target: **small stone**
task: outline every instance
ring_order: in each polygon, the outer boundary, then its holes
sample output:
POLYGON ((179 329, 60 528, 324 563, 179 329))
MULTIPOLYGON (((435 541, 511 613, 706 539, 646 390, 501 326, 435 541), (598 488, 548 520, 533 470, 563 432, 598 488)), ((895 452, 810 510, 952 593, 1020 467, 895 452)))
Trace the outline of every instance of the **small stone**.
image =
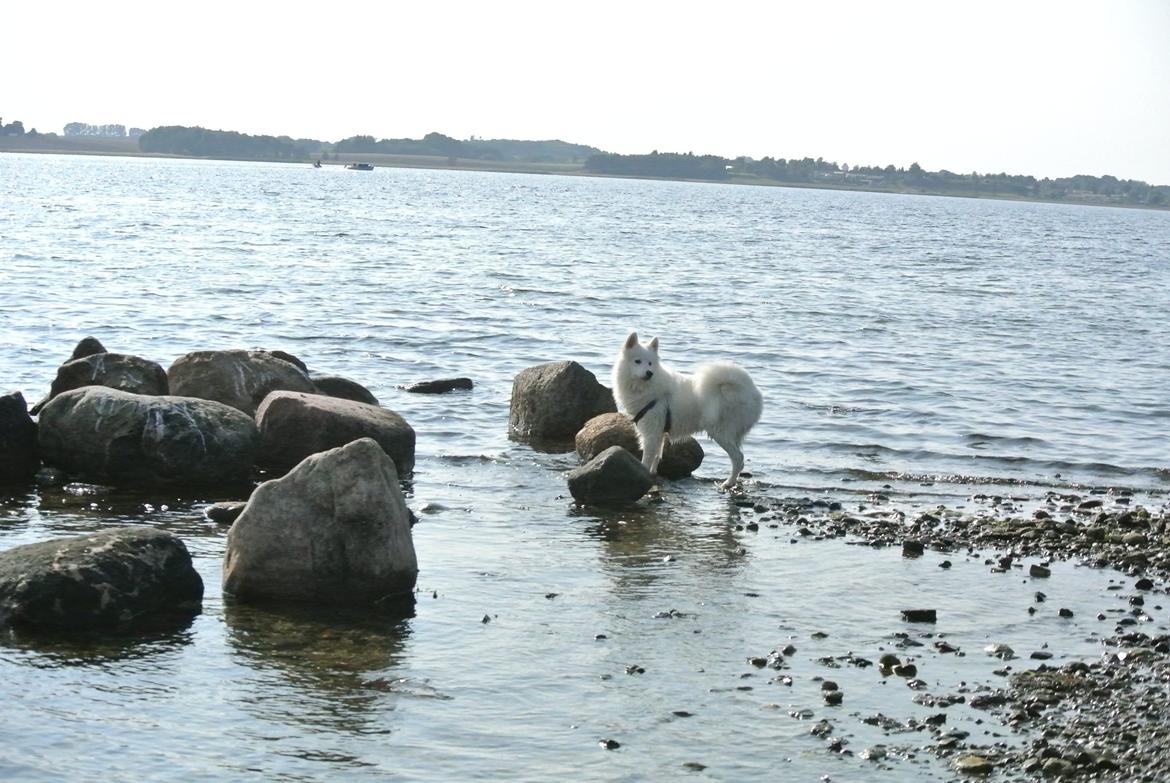
POLYGON ((841 704, 843 699, 843 694, 840 690, 826 691, 823 697, 826 704, 832 706, 841 704))
POLYGON ((484 614, 481 620, 481 623, 486 624, 491 622, 491 618, 488 614, 484 614))
POLYGON ((901 611, 903 620, 908 622, 927 623, 935 623, 937 620, 937 613, 935 609, 905 609, 901 611))
POLYGON ((994 765, 987 759, 981 756, 974 754, 966 754, 956 758, 953 763, 954 770, 962 774, 983 775, 990 774, 994 769, 994 765))
POLYGON ((1051 576, 1051 569, 1037 564, 1031 564, 1029 571, 1029 575, 1035 578, 1047 578, 1051 576))
POLYGON ((621 747, 621 745, 617 740, 607 738, 599 741, 599 745, 604 749, 609 750, 615 750, 621 747))
POLYGON ((989 655, 1004 660, 1009 660, 1015 657, 1014 651, 1009 645, 997 643, 986 646, 984 651, 989 655))
POLYGON ((902 556, 908 558, 916 558, 924 555, 924 546, 921 541, 907 540, 902 542, 902 556))
POLYGON ((918 671, 916 665, 909 663, 898 665, 893 667, 893 673, 899 676, 907 678, 911 678, 916 676, 918 671))
POLYGON ((1072 610, 1065 608, 1060 608, 1058 613, 1060 617, 1065 618, 1070 618, 1074 616, 1074 614, 1072 610))

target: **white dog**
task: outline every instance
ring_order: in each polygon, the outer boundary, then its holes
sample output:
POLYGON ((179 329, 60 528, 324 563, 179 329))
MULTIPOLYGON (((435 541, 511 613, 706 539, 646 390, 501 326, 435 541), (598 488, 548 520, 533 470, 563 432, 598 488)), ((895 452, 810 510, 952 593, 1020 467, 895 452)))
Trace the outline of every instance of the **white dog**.
POLYGON ((657 337, 643 347, 636 333, 631 333, 619 353, 613 369, 614 394, 619 408, 632 417, 637 430, 643 453, 642 464, 652 473, 656 473, 667 435, 678 438, 704 431, 726 451, 731 461, 731 475, 720 487, 728 490, 736 484, 744 464, 744 457, 741 447, 746 434, 759 420, 762 410, 762 396, 746 371, 734 364, 726 362, 700 365, 694 375, 676 373, 659 362, 657 337))

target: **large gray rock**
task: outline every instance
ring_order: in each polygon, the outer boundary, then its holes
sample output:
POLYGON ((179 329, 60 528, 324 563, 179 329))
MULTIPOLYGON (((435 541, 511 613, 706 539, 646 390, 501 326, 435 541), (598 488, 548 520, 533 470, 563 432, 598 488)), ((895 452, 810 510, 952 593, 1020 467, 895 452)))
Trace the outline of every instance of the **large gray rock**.
POLYGON ((0 626, 15 625, 70 629, 119 627, 147 616, 166 614, 189 616, 199 613, 204 586, 182 541, 170 533, 143 527, 121 527, 82 537, 54 540, 15 547, 0 553, 0 626))
POLYGON ((39 445, 43 461, 69 473, 117 483, 128 482, 203 485, 235 483, 249 480, 259 438, 253 420, 245 414, 218 402, 184 397, 139 395, 99 386, 90 386, 63 393, 48 403, 40 414, 39 445))
POLYGON ((26 402, 21 392, 14 392, 0 396, 0 485, 27 481, 36 473, 39 463, 37 440, 37 426, 30 416, 26 402))
POLYGON ((171 393, 175 395, 215 400, 252 415, 270 391, 285 390, 314 393, 318 390, 307 374, 298 366, 267 351, 228 350, 224 351, 202 351, 189 353, 177 359, 167 371, 171 393))
MULTIPOLYGON (((607 413, 589 420, 577 434, 575 440, 576 450, 581 460, 587 462, 606 449, 615 445, 621 446, 640 460, 642 455, 635 425, 629 417, 620 413, 607 413)), ((701 466, 705 454, 701 446, 693 437, 688 436, 678 439, 668 438, 658 469, 658 475, 674 480, 688 477, 701 466)))
POLYGON ((567 475, 569 489, 575 501, 584 505, 618 505, 633 502, 642 497, 654 484, 653 477, 637 458, 620 446, 611 446, 584 465, 570 471, 567 475))
POLYGON ((35 407, 32 413, 38 413, 48 401, 66 391, 93 385, 102 386, 143 395, 165 395, 169 392, 166 373, 159 364, 136 356, 105 352, 101 352, 68 361, 59 367, 48 397, 35 407))
POLYGON ((366 438, 309 457, 280 479, 265 482, 256 489, 228 534, 224 565, 223 592, 240 601, 284 601, 335 604, 368 604, 411 598, 418 570, 408 515, 394 463, 374 440, 366 438))
POLYGON ((594 375, 576 362, 564 361, 544 364, 525 369, 514 378, 510 406, 510 435, 521 440, 572 442, 575 435, 588 420, 603 413, 617 411, 611 391, 597 381, 594 375))
POLYGON ((388 409, 353 401, 316 394, 282 391, 270 393, 256 412, 256 421, 260 435, 259 465, 284 471, 310 455, 344 445, 364 437, 372 438, 392 458, 399 474, 406 475, 414 470, 416 432, 400 415, 388 409))
POLYGON ((379 405, 379 401, 367 388, 353 380, 341 376, 318 373, 309 374, 319 393, 329 396, 374 405, 379 405))

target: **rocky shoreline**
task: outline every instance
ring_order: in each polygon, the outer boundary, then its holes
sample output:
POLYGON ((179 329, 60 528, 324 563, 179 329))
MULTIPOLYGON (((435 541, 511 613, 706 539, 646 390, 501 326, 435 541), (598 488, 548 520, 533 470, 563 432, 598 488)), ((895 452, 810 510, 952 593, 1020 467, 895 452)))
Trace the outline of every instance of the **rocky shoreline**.
MULTIPOLYGON (((328 603, 330 594, 362 595, 373 604, 412 593, 418 568, 409 534, 414 520, 398 485, 414 467, 415 433, 408 423, 352 380, 310 372, 295 356, 267 351, 199 352, 182 357, 167 371, 143 359, 107 353, 99 342, 86 340, 59 372, 34 424, 19 393, 0 399, 0 430, 6 479, 52 486, 78 478, 132 486, 239 485, 250 500, 207 506, 207 519, 229 527, 224 589, 242 599, 328 603), (252 492, 260 467, 273 478, 252 492), (378 556, 350 562, 354 552, 378 556)), ((865 495, 786 497, 761 482, 751 481, 727 497, 735 525, 744 532, 774 531, 775 536, 900 549, 904 558, 936 556, 980 562, 991 575, 1020 574, 1042 583, 1058 560, 1117 570, 1127 606, 1102 603, 1101 659, 1051 665, 1051 654, 1037 649, 1023 668, 1007 643, 982 652, 997 661, 992 684, 972 683, 952 692, 935 692, 917 674, 925 656, 966 654, 930 630, 937 617, 928 603, 908 608, 889 652, 870 659, 848 651, 820 665, 868 667, 906 682, 913 704, 932 711, 925 719, 836 713, 810 727, 829 753, 857 755, 881 768, 898 758, 939 757, 958 775, 994 775, 999 779, 1154 780, 1163 774, 1170 723, 1170 637, 1167 631, 1167 581, 1170 577, 1170 504, 1165 493, 1121 489, 1051 490, 1037 497, 975 493, 967 501, 975 510, 908 504, 889 487, 865 495), (948 709, 959 704, 978 710, 1013 740, 984 742, 948 724, 948 709), (849 719, 884 732, 889 742, 856 751, 850 744, 849 719)), ((509 435, 555 452, 576 451, 582 465, 564 477, 579 507, 639 504, 654 481, 636 459, 637 439, 627 418, 615 412, 611 393, 574 361, 531 367, 515 377, 510 408, 509 435)), ((82 549, 79 558, 107 550, 109 535, 100 534, 82 547, 46 542, 3 552, 8 586, 0 585, 0 623, 29 617, 15 596, 29 560, 82 549)), ((744 654, 751 669, 786 670, 820 679, 825 707, 839 709, 849 698, 817 665, 807 671, 784 649, 744 654)), ((671 444, 662 472, 671 480, 689 477, 703 463, 702 447, 690 439, 671 444)), ((83 612, 55 625, 106 621, 83 613, 104 600, 91 589, 80 602, 83 612)), ((426 392, 470 389, 470 379, 450 379, 407 390, 426 392)), ((1037 593, 1031 612, 1066 612, 1037 593)), ((175 603, 188 610, 200 600, 189 589, 175 603)), ((115 624, 140 611, 106 612, 115 624)), ((99 583, 116 564, 94 569, 99 583)), ((177 578, 192 583, 189 568, 177 578)))

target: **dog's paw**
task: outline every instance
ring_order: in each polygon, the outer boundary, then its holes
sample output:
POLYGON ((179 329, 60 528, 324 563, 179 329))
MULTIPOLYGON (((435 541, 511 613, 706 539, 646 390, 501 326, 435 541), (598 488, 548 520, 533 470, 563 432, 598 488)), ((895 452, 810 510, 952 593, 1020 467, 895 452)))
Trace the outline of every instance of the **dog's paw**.
POLYGON ((736 490, 740 482, 729 479, 718 484, 718 487, 721 492, 730 492, 736 490))

